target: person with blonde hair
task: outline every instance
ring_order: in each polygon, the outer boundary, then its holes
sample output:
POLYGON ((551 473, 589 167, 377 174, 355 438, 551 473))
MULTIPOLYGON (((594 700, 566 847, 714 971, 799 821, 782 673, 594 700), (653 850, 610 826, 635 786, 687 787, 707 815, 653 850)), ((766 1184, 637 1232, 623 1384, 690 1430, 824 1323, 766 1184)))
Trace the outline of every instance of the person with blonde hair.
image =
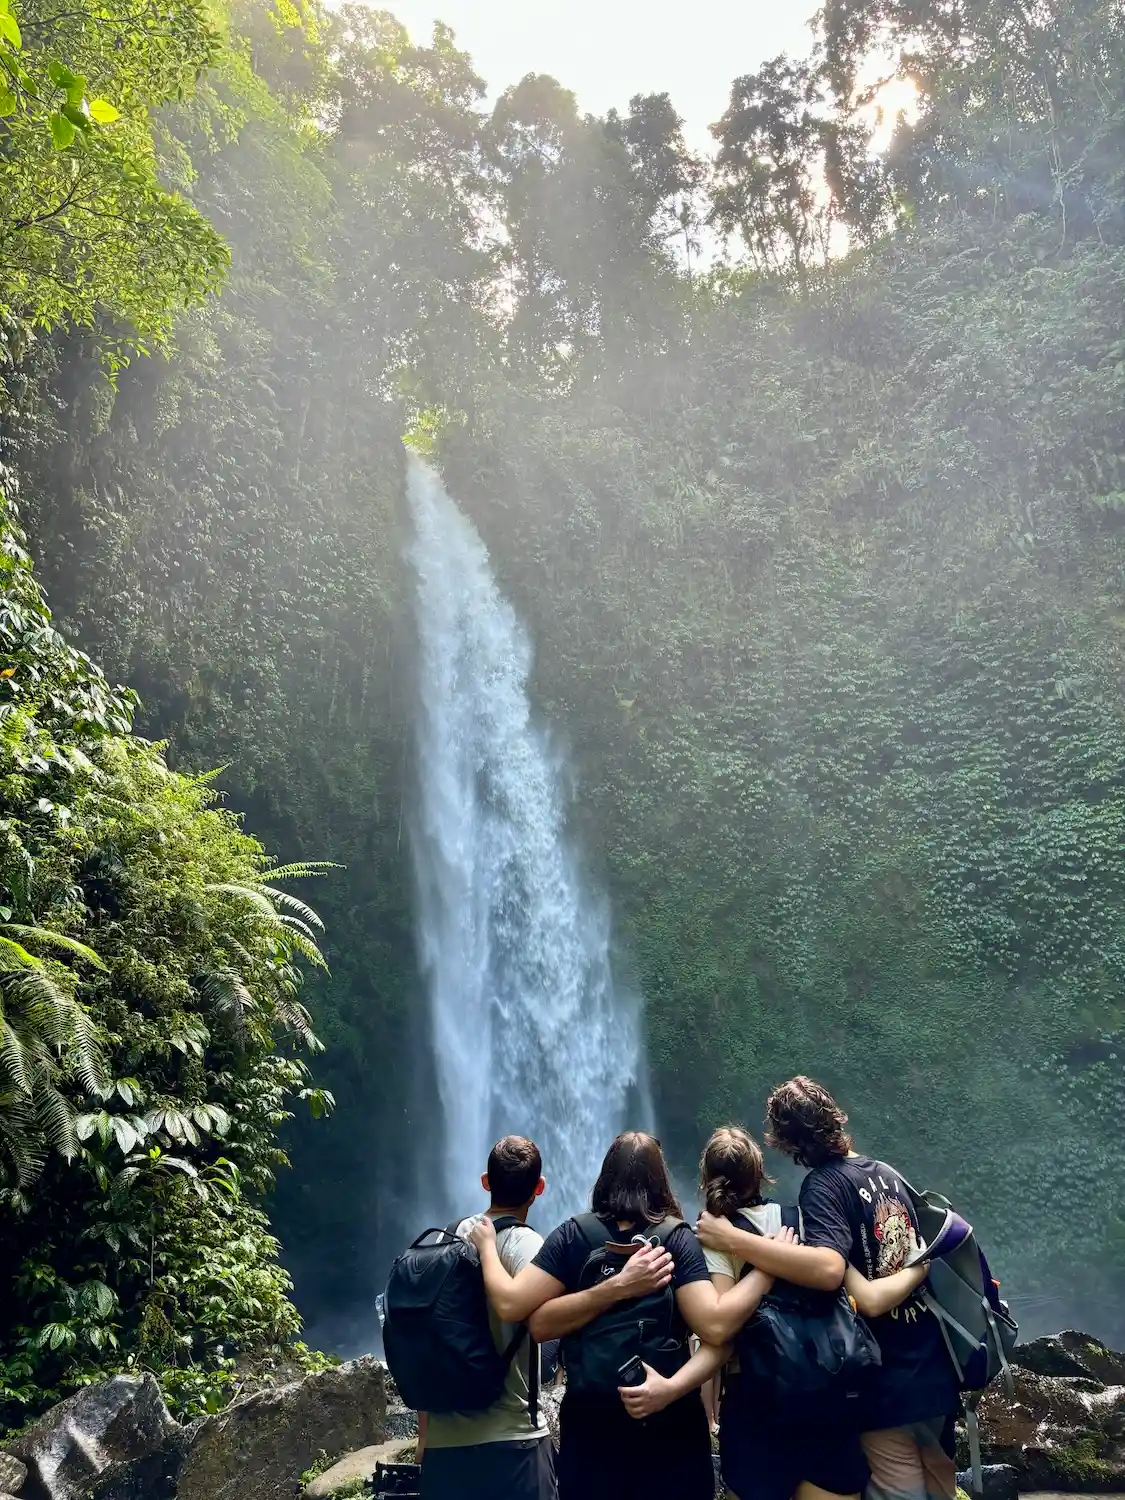
MULTIPOLYGON (((743 1386, 736 1354, 724 1370, 719 1417, 720 1462, 729 1500, 815 1500, 819 1496, 859 1496, 870 1474, 857 1431, 811 1425, 806 1414, 763 1403, 743 1386)), ((700 1164, 700 1187, 707 1215, 737 1226, 739 1234, 770 1241, 777 1246, 796 1245, 799 1215, 763 1195, 763 1187, 772 1181, 766 1174, 762 1149, 743 1127, 729 1124, 716 1130, 705 1145, 700 1164)), ((721 1304, 738 1284, 755 1277, 760 1284, 756 1302, 773 1288, 774 1277, 756 1268, 736 1250, 704 1247, 705 1260, 721 1304)))

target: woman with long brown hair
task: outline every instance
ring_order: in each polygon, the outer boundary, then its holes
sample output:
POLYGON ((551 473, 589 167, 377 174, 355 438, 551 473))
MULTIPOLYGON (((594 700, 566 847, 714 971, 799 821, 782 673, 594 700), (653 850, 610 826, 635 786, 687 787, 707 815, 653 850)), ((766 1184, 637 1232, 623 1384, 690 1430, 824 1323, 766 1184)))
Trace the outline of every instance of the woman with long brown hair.
POLYGON ((721 1312, 703 1256, 673 1190, 660 1143, 643 1132, 626 1132, 610 1145, 591 1196, 591 1213, 567 1220, 550 1234, 532 1263, 512 1280, 502 1268, 486 1227, 474 1231, 490 1300, 506 1319, 530 1319, 531 1334, 540 1341, 562 1337, 568 1387, 560 1410, 559 1500, 619 1500, 622 1483, 685 1500, 712 1500, 714 1482, 708 1425, 698 1389, 726 1359, 725 1336, 750 1314, 754 1284, 737 1288, 721 1312), (704 1340, 696 1353, 689 1351, 689 1330, 704 1340))

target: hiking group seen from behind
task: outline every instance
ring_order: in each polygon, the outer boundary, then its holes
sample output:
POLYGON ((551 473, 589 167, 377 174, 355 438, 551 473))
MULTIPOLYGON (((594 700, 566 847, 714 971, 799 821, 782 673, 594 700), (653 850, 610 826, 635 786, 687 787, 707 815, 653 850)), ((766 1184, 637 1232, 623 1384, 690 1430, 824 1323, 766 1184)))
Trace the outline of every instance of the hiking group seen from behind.
POLYGON ((1006 1369, 1016 1330, 970 1229, 937 1194, 916 1194, 896 1167, 856 1149, 843 1111, 825 1087, 799 1076, 778 1087, 767 1100, 767 1142, 808 1170, 793 1209, 770 1200, 761 1147, 744 1128, 716 1129, 701 1154, 700 1188, 705 1206, 694 1228, 686 1223, 658 1140, 641 1132, 622 1133, 610 1146, 591 1192, 591 1212, 568 1219, 543 1239, 526 1221, 545 1184, 539 1149, 525 1137, 509 1136, 495 1144, 481 1180, 490 1200, 486 1211, 424 1235, 394 1264, 383 1303, 386 1359, 405 1401, 418 1410, 422 1500, 620 1500, 626 1493, 713 1500, 712 1432, 718 1430, 721 1475, 729 1500, 955 1500, 954 1423, 965 1412, 977 1475, 975 1404, 984 1385, 1006 1369), (554 1380, 560 1363, 565 1376, 556 1453, 539 1401, 540 1382, 554 1380))

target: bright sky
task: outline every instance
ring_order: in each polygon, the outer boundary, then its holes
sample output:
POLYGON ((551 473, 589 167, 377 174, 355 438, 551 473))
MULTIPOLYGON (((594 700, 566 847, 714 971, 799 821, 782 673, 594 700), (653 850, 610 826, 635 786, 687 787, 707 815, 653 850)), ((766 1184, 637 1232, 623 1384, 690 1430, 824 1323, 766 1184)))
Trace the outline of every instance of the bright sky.
POLYGON ((614 105, 624 111, 632 94, 667 91, 685 122, 689 144, 699 149, 714 146, 707 129, 725 111, 731 80, 783 51, 804 56, 812 42, 807 23, 817 6, 816 0, 381 0, 407 27, 415 39, 428 39, 435 18, 452 26, 459 45, 471 55, 493 98, 529 72, 548 73, 576 93, 581 110, 601 114, 614 105))

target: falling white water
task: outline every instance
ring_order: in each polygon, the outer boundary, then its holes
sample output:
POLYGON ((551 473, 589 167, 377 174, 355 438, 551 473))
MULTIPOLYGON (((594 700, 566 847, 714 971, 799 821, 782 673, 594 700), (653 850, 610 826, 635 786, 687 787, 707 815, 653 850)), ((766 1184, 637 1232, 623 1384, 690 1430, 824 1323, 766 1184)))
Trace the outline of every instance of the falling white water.
POLYGON ((566 831, 565 777, 544 732, 533 720, 527 687, 532 655, 527 634, 496 586, 485 546, 429 468, 412 459, 407 482, 414 532, 408 555, 416 577, 415 605, 419 650, 417 742, 420 787, 411 835, 417 883, 419 952, 430 996, 434 1059, 444 1123, 442 1181, 431 1185, 430 1203, 447 1216, 471 1209, 480 1199, 479 1179, 493 1141, 507 1132, 529 1135, 541 1145, 552 1219, 585 1207, 604 1151, 620 1128, 647 1126, 638 1005, 615 987, 611 966, 608 904, 583 878, 566 831))

